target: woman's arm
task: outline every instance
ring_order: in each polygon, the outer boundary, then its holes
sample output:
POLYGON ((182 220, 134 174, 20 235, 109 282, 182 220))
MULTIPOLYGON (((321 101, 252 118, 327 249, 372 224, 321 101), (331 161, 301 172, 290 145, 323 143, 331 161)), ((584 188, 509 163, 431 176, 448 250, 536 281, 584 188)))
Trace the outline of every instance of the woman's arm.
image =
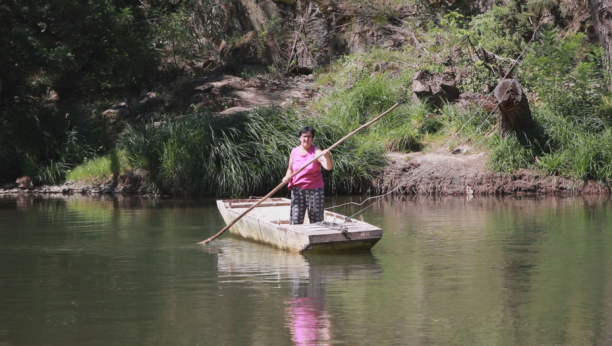
POLYGON ((283 177, 282 181, 286 183, 287 182, 289 181, 289 178, 293 173, 291 166, 292 168, 292 163, 291 156, 290 158, 287 171, 285 177, 283 177))
POLYGON ((323 150, 318 149, 315 153, 316 157, 317 156, 322 153, 324 154, 317 160, 321 163, 321 164, 326 170, 330 170, 333 169, 333 161, 331 155, 327 149, 323 150))

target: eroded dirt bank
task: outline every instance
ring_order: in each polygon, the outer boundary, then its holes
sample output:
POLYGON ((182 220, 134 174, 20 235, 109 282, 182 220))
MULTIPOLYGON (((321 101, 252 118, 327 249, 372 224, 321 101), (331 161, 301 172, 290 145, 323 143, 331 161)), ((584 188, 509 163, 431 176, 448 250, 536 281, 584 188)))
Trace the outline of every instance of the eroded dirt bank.
POLYGON ((373 184, 376 193, 384 193, 394 189, 400 193, 418 195, 551 195, 611 194, 611 187, 600 182, 588 181, 581 181, 559 177, 553 177, 527 170, 523 170, 510 174, 492 172, 486 168, 487 153, 473 154, 451 154, 423 153, 397 154, 389 154, 390 164, 373 184))

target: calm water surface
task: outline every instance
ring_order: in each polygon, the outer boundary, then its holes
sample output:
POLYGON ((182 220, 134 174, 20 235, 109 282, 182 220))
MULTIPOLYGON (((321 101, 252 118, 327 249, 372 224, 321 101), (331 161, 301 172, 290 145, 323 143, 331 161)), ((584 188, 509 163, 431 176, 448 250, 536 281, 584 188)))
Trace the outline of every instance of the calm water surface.
MULTIPOLYGON (((137 198, 74 198, 0 198, 0 345, 444 345, 611 345, 612 337, 612 204, 608 198, 433 198, 405 198, 380 200, 364 212, 365 220, 386 230, 383 238, 370 253, 335 256, 304 256, 281 251, 227 236, 206 246, 195 245, 225 226, 212 201, 172 200, 137 198)), ((360 201, 361 197, 327 199, 328 206, 360 201)), ((350 216, 362 208, 357 206, 345 206, 335 210, 350 216)))

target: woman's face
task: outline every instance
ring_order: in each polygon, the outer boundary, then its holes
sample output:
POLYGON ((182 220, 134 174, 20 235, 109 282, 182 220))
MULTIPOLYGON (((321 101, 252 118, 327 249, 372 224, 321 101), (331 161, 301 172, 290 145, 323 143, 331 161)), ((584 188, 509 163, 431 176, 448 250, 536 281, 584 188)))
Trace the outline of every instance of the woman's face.
POLYGON ((313 138, 313 136, 311 132, 307 132, 300 135, 300 143, 303 148, 307 150, 309 149, 312 144, 313 138))

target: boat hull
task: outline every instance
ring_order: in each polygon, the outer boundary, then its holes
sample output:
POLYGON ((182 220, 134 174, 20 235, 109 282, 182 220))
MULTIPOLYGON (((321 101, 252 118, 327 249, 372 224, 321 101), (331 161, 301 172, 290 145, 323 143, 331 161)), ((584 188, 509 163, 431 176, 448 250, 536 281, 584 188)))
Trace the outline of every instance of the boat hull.
MULTIPOLYGON (((240 237, 294 252, 330 252, 353 251, 368 251, 382 238, 383 230, 367 223, 349 218, 343 215, 326 211, 324 225, 318 224, 310 224, 306 221, 304 225, 289 225, 290 200, 283 198, 275 198, 264 202, 240 219, 229 229, 231 233, 240 237)), ((226 224, 233 221, 251 206, 259 201, 254 199, 246 200, 217 200, 217 206, 226 224)))

